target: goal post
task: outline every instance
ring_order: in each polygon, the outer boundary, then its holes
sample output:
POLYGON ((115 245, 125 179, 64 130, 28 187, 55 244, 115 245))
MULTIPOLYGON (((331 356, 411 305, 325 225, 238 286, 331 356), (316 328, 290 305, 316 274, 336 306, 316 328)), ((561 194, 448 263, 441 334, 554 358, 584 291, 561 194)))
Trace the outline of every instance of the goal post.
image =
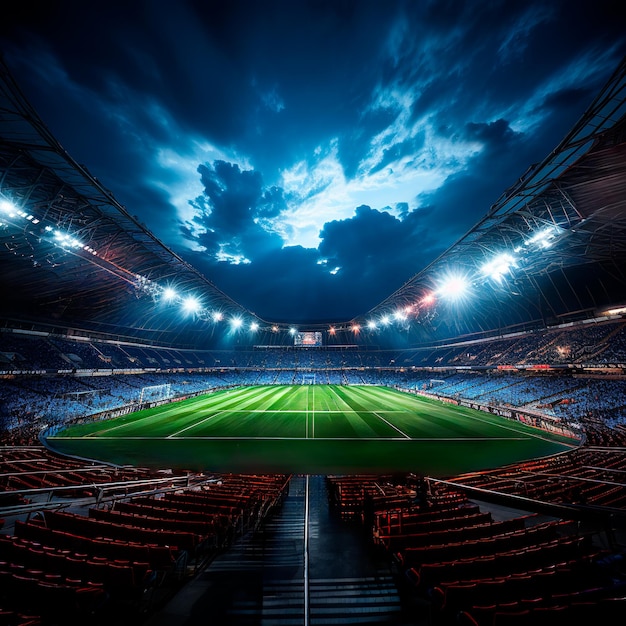
POLYGON ((315 384, 316 382, 316 374, 314 373, 303 373, 302 378, 302 384, 304 385, 308 385, 315 384))
POLYGON ((139 404, 142 404, 146 402, 151 402, 163 400, 172 397, 171 383, 142 387, 140 393, 139 404))

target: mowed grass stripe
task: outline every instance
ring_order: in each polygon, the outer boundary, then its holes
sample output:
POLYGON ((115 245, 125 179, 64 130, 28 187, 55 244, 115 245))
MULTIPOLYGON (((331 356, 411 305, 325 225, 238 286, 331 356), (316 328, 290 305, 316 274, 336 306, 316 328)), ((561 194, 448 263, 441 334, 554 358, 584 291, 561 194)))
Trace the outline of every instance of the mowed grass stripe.
POLYGON ((307 415, 309 411, 308 436, 323 439, 373 438, 392 439, 403 437, 449 440, 453 438, 543 436, 542 431, 496 416, 383 387, 368 386, 304 385, 283 385, 279 386, 253 386, 219 391, 203 396, 150 409, 109 421, 74 427, 68 431, 72 436, 107 437, 115 436, 184 437, 266 437, 307 438, 307 415))
POLYGON ((254 386, 213 392, 205 396, 166 405, 112 421, 67 428, 49 439, 49 444, 60 452, 117 463, 216 471, 331 473, 377 471, 410 471, 442 476, 496 466, 562 451, 573 444, 565 438, 550 436, 529 427, 495 416, 387 388, 320 385, 306 386, 254 386), (310 438, 305 438, 307 411, 309 415, 310 438), (408 440, 381 418, 412 437, 408 440), (100 431, 100 436, 84 437, 85 433, 100 431))
POLYGON ((97 422, 72 427, 72 435, 77 436, 92 436, 109 435, 116 431, 121 435, 143 435, 147 429, 153 435, 165 437, 200 419, 207 417, 209 411, 214 412, 225 406, 245 406, 247 398, 256 402, 258 398, 258 388, 241 387, 234 390, 220 390, 209 395, 200 396, 183 401, 143 410, 103 422, 97 422))
MULTIPOLYGON (((228 424, 232 418, 232 411, 235 407, 237 411, 257 411, 259 406, 263 407, 273 395, 273 390, 266 387, 251 387, 231 390, 227 397, 219 398, 217 402, 212 401, 211 396, 205 396, 205 405, 194 413, 185 412, 184 419, 156 424, 156 434, 170 437, 179 432, 184 432, 189 435, 196 431, 203 433, 207 427, 209 421, 219 423, 228 424)), ((143 431, 143 424, 138 425, 143 431)))
MULTIPOLYGON (((165 437, 191 426, 195 427, 196 423, 205 421, 208 417, 227 412, 229 407, 236 406, 241 409, 253 404, 257 404, 265 395, 271 395, 271 390, 238 389, 214 398, 210 396, 201 396, 199 401, 181 406, 182 411, 176 414, 166 410, 164 415, 154 414, 148 424, 151 435, 165 437)), ((123 434, 130 436, 145 434, 146 420, 139 420, 123 428, 123 434)))
MULTIPOLYGON (((512 436, 524 435, 528 437, 542 438, 546 436, 544 432, 531 426, 505 418, 467 407, 452 405, 453 410, 447 412, 456 417, 464 429, 468 429, 470 433, 475 433, 483 428, 478 424, 484 424, 490 434, 497 436, 506 436, 507 431, 512 433, 512 436)), ((430 398, 419 396, 420 400, 426 405, 433 407, 433 411, 444 410, 451 405, 449 405, 430 398)))
MULTIPOLYGON (((127 427, 135 426, 140 422, 144 420, 150 420, 150 430, 154 427, 159 420, 175 420, 184 419, 185 415, 195 415, 197 411, 201 410, 207 403, 206 396, 200 396, 186 401, 143 410, 103 422, 99 422, 72 427, 72 432, 79 436, 98 436, 104 434, 109 434, 114 431, 127 427)), ((143 424, 139 427, 143 430, 145 426, 143 424)))
POLYGON ((334 416, 320 423, 320 416, 316 417, 317 424, 316 433, 318 437, 332 437, 337 425, 341 425, 341 432, 335 432, 334 436, 339 437, 359 436, 364 437, 394 438, 399 436, 398 432, 372 414, 370 407, 363 403, 357 401, 356 395, 351 387, 332 386, 324 387, 330 393, 336 395, 341 402, 347 407, 344 413, 344 419, 338 424, 334 416))
POLYGON ((184 431, 184 436, 213 437, 236 437, 247 436, 270 437, 282 436, 289 437, 305 437, 305 415, 303 411, 292 411, 275 408, 300 404, 299 389, 287 386, 278 386, 269 388, 270 393, 264 393, 258 402, 248 402, 241 404, 237 404, 233 410, 224 409, 214 419, 204 420, 184 431))
POLYGON ((384 388, 374 388, 372 394, 382 400, 386 399, 388 403, 397 403, 401 406, 407 406, 407 413, 381 411, 380 414, 414 438, 420 437, 426 424, 431 431, 433 435, 440 438, 453 437, 463 438, 476 436, 499 437, 541 436, 537 431, 528 428, 524 425, 504 419, 499 416, 477 411, 471 408, 447 404, 420 396, 412 396, 394 389, 384 388), (460 419, 462 417, 470 419, 460 419))
MULTIPOLYGON (((416 397, 389 388, 371 387, 353 388, 354 396, 364 403, 368 403, 368 398, 372 398, 378 414, 409 437, 417 438, 422 437, 425 431, 431 436, 443 439, 458 437, 460 438, 472 433, 470 428, 470 433, 459 423, 450 407, 440 403, 427 408, 422 405, 416 397), (404 409, 404 412, 387 413, 386 409, 391 407, 404 409)), ((490 436, 486 432, 484 436, 490 436)))
POLYGON ((315 396, 316 400, 316 412, 327 411, 348 411, 352 408, 338 395, 334 392, 335 386, 333 385, 319 385, 315 396))

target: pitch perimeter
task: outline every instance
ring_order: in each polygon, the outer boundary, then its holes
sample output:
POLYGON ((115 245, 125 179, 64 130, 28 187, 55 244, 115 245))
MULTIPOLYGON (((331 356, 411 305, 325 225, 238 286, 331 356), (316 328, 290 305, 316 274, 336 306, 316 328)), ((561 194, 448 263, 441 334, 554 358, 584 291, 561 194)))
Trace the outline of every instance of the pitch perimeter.
POLYGON ((116 463, 158 467, 166 466, 196 470, 318 473, 412 471, 433 476, 442 476, 492 467, 558 452, 572 446, 571 441, 504 418, 467 408, 452 405, 382 387, 366 386, 297 385, 293 386, 253 386, 219 391, 184 401, 164 405, 115 419, 69 427, 48 439, 49 445, 60 452, 116 463))

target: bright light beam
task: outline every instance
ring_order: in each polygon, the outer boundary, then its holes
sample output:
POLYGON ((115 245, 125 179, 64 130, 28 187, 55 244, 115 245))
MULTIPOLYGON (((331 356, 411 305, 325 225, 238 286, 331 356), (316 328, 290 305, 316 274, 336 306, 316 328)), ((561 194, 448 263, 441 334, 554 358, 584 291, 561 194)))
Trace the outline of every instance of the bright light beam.
POLYGON ((516 266, 516 259, 507 253, 502 253, 493 258, 492 260, 484 264, 481 268, 481 273, 484 275, 500 282, 507 274, 511 273, 512 268, 516 266))
POLYGON ((197 312, 200 308, 200 304, 197 298, 189 296, 184 299, 182 304, 183 308, 186 312, 192 313, 197 312))
POLYGON ((176 299, 177 295, 176 291, 170 287, 168 287, 164 289, 163 294, 163 298, 167 301, 171 301, 175 299, 176 299))
POLYGON ((456 275, 451 275, 442 282, 438 291, 441 295, 452 300, 457 300, 466 296, 469 288, 468 282, 464 277, 456 275))

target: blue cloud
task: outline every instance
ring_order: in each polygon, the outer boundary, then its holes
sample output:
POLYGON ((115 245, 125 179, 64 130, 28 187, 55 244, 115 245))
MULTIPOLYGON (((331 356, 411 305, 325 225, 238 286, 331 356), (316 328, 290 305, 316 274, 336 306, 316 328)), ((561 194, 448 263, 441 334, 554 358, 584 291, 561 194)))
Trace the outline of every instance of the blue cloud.
POLYGON ((279 249, 282 245, 282 239, 277 235, 267 230, 263 225, 263 219, 276 216, 285 206, 282 190, 276 187, 264 188, 261 174, 254 170, 241 170, 238 164, 217 160, 211 165, 200 165, 198 169, 204 189, 204 195, 195 199, 194 205, 197 210, 191 224, 187 224, 183 229, 183 234, 205 249, 208 255, 218 260, 229 260, 234 263, 249 262, 273 249, 279 249))

